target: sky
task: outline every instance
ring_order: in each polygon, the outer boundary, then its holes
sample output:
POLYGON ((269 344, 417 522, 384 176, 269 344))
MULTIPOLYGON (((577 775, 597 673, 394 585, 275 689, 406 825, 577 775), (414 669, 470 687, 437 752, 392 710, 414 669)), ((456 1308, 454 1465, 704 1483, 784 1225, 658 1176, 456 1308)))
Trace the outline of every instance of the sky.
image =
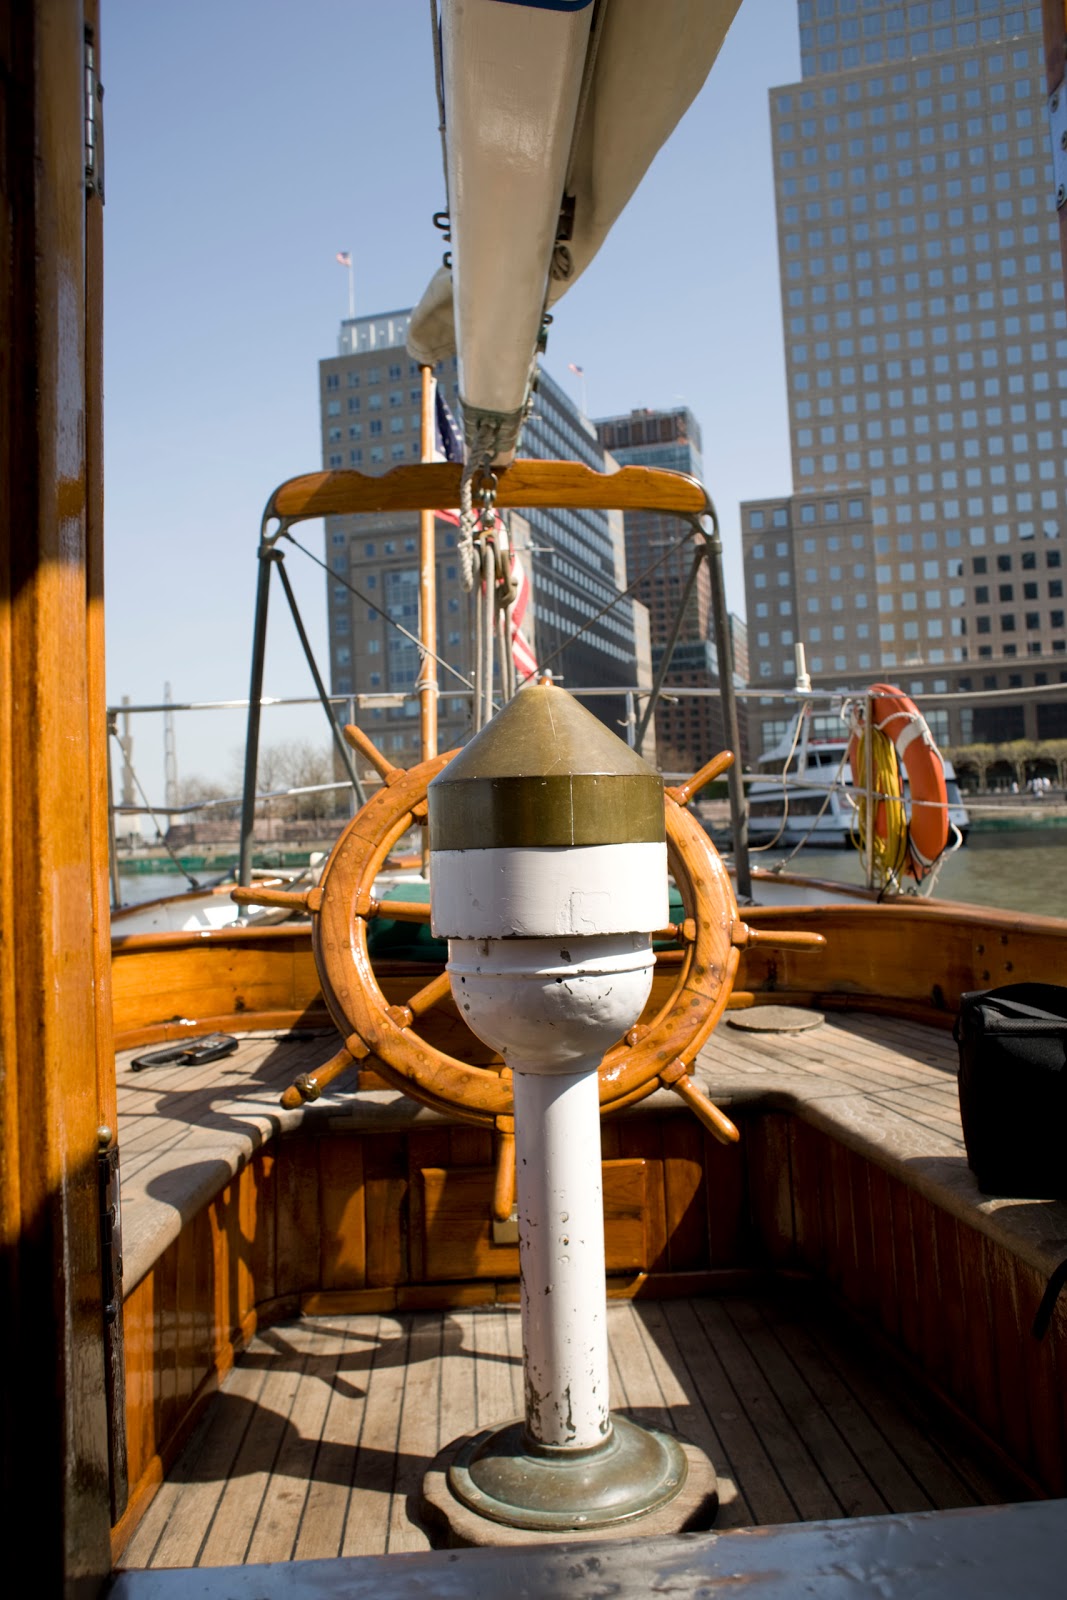
MULTIPOLYGON (((334 354, 348 303, 347 275, 335 254, 348 249, 354 259, 357 315, 412 306, 440 261, 441 244, 430 217, 445 204, 426 0, 286 0, 187 0, 177 9, 154 0, 105 0, 101 44, 106 146, 105 265, 105 476, 109 703, 158 704, 168 683, 175 702, 248 697, 260 514, 271 490, 289 476, 321 468, 317 361, 334 354)), ((581 366, 590 416, 688 404, 703 429, 705 477, 722 520, 729 608, 744 614, 738 502, 791 490, 767 89, 800 77, 795 0, 746 0, 704 88, 661 153, 594 263, 556 309, 545 366, 581 403, 581 366)), ((179 776, 234 785, 244 736, 244 713, 176 713, 174 743, 179 776)), ((278 697, 311 696, 315 690, 279 587, 273 589, 264 693, 278 697)), ((294 551, 286 563, 318 661, 328 668, 325 575, 294 551)), ((133 766, 153 802, 163 800, 163 718, 133 718, 133 766)), ((328 742, 320 709, 265 711, 262 742, 328 742)), ((322 524, 307 523, 300 540, 322 554, 322 524)))

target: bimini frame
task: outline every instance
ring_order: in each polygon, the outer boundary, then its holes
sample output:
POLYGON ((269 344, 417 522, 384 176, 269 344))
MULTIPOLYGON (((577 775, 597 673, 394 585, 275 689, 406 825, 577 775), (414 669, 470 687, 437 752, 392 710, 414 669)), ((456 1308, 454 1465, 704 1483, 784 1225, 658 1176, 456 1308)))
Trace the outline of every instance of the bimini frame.
MULTIPOLYGON (((262 519, 242 813, 239 882, 246 887, 251 881, 256 778, 271 568, 277 566, 333 735, 360 798, 360 788, 307 641, 284 570, 280 540, 296 523, 325 516, 432 511, 459 505, 462 469, 458 464, 427 463, 396 468, 375 478, 350 470, 311 473, 284 481, 269 497, 262 519)), ((708 562, 725 738, 729 749, 741 751, 719 526, 713 503, 702 484, 690 475, 630 465, 610 474, 599 474, 577 463, 519 460, 496 474, 495 505, 501 510, 541 507, 652 512, 675 515, 692 526, 695 538, 694 567, 639 728, 640 736, 649 723, 669 668, 685 605, 700 561, 708 562)), ((727 774, 739 898, 750 898, 746 817, 739 762, 727 774)))

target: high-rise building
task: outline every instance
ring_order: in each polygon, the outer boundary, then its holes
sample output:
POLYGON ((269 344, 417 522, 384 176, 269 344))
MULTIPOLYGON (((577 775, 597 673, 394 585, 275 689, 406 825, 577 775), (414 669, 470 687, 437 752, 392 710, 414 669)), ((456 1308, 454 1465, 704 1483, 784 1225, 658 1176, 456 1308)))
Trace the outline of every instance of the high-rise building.
MULTIPOLYGON (((802 82, 770 92, 794 492, 741 508, 753 685, 782 688, 793 679, 793 640, 805 642, 814 685, 855 687, 888 675, 913 692, 1019 687, 1067 679, 1063 567, 1067 425, 1067 327, 1048 139, 1040 8, 999 0, 929 0, 925 4, 800 0, 802 82)), ((1045 704, 993 713, 977 708, 958 711, 936 731, 952 743, 992 737, 1045 736, 1065 711, 1045 704)), ((757 747, 767 748, 781 732, 781 712, 765 706, 757 747)))
MULTIPOLYGON (((715 694, 698 696, 665 696, 657 708, 655 721, 658 758, 665 771, 695 770, 724 745, 723 718, 718 693, 718 676, 709 570, 702 561, 689 597, 666 679, 667 688, 715 689, 715 694)), ((642 575, 634 593, 649 611, 653 667, 658 670, 692 571, 695 549, 678 519, 665 514, 631 510, 624 517, 627 568, 632 580, 642 575)), ((644 410, 597 420, 595 426, 601 443, 619 463, 671 469, 703 478, 700 427, 688 407, 668 411, 644 410)))
MULTIPOLYGON (((325 527, 331 686, 334 693, 382 698, 360 707, 356 717, 397 765, 410 765, 419 754, 419 705, 413 693, 419 669, 419 647, 389 624, 395 620, 417 637, 419 618, 419 518, 411 513, 328 517, 325 527)), ((590 709, 614 728, 625 722, 625 687, 636 682, 647 631, 643 608, 628 598, 601 617, 596 616, 626 585, 621 515, 602 512, 539 510, 511 518, 513 538, 532 576, 533 599, 523 626, 537 656, 569 687, 619 685, 619 695, 589 700, 590 709)), ((337 355, 319 362, 323 461, 327 468, 353 468, 372 475, 420 458, 420 373, 406 352, 409 310, 348 319, 342 325, 337 355)), ((447 666, 438 666, 440 748, 462 743, 471 731, 471 702, 458 675, 469 677, 472 659, 469 595, 462 589, 454 526, 437 521, 438 652, 447 666)), ((603 471, 605 455, 590 425, 544 373, 521 444, 522 454, 540 458, 561 456, 603 471)), ((455 359, 439 366, 437 377, 449 406, 459 415, 455 359)))

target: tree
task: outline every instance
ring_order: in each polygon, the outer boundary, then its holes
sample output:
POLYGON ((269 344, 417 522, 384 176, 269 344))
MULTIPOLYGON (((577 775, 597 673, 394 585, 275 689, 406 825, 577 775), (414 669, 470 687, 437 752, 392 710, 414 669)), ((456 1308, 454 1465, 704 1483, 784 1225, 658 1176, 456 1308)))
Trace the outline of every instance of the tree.
MULTIPOLYGON (((289 740, 261 748, 258 755, 256 788, 259 795, 276 794, 285 790, 306 788, 333 783, 336 777, 330 748, 313 746, 309 741, 289 740)), ((333 815, 346 806, 347 798, 342 790, 331 790, 318 793, 284 796, 265 802, 268 815, 281 818, 322 819, 333 815)), ((243 755, 235 754, 237 769, 236 782, 239 788, 243 783, 243 755)))

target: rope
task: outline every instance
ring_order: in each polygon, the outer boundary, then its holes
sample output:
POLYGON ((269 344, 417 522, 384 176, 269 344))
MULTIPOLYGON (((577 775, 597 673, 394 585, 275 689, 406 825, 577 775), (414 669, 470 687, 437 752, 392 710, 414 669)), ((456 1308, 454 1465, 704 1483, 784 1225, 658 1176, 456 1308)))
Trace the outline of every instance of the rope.
POLYGON ((866 853, 869 827, 873 821, 868 816, 868 797, 859 776, 867 772, 867 737, 873 738, 872 761, 874 811, 871 856, 875 881, 882 889, 898 884, 908 856, 908 829, 895 747, 892 740, 881 728, 876 728, 859 732, 853 784, 856 791, 856 813, 857 831, 853 831, 853 842, 861 853, 866 853), (880 814, 884 825, 884 836, 878 832, 880 814))
POLYGON ((486 524, 488 511, 491 519, 492 500, 495 495, 495 481, 491 469, 500 431, 499 423, 490 416, 477 419, 467 453, 460 484, 460 517, 457 550, 463 588, 468 592, 473 588, 476 576, 475 543, 483 540, 488 530, 486 524), (480 484, 480 505, 474 508, 475 480, 480 484))
POLYGON ((476 595, 475 658, 475 698, 474 731, 478 732, 490 720, 493 713, 493 651, 495 631, 493 582, 495 563, 493 553, 486 541, 480 541, 481 576, 482 580, 477 586, 476 595))
POLYGON ((783 786, 783 818, 777 834, 767 844, 757 847, 752 847, 750 853, 762 853, 773 849, 781 838, 787 826, 789 813, 789 800, 787 778, 789 769, 799 742, 805 717, 803 710, 797 718, 792 741, 782 770, 783 786))
POLYGON ((841 779, 847 756, 847 749, 843 753, 829 786, 824 801, 812 821, 811 826, 790 852, 781 861, 774 864, 770 870, 776 873, 782 872, 808 843, 815 831, 820 820, 825 813, 835 790, 844 791, 845 787, 841 779))

